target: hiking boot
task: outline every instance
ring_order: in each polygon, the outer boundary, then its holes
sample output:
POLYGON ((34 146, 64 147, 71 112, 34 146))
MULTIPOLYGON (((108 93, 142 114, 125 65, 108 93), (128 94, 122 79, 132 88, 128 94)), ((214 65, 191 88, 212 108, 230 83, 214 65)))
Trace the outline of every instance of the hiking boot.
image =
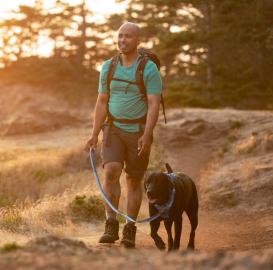
POLYGON ((135 248, 135 244, 136 230, 136 225, 135 227, 134 223, 127 223, 124 227, 123 232, 123 236, 121 241, 121 245, 122 245, 127 248, 135 248))
POLYGON ((99 243, 113 243, 117 240, 119 239, 119 234, 118 236, 119 230, 119 223, 117 220, 113 219, 107 219, 105 223, 105 231, 104 233, 99 240, 99 243))

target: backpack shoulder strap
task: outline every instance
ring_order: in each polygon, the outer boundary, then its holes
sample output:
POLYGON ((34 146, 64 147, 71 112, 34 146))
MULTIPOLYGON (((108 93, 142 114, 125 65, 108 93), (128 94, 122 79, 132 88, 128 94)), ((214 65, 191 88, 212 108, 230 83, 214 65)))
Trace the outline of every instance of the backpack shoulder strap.
POLYGON ((149 59, 147 56, 143 55, 144 56, 141 56, 140 62, 137 68, 136 73, 136 81, 139 86, 141 94, 142 94, 145 99, 147 95, 146 88, 144 81, 144 72, 145 66, 149 59))
POLYGON ((118 55, 117 55, 113 57, 112 57, 108 72, 107 77, 107 85, 108 93, 110 93, 110 84, 113 78, 116 68, 117 65, 120 57, 119 53, 118 55))
MULTIPOLYGON (((145 66, 149 59, 149 57, 145 55, 144 54, 141 58, 140 62, 136 71, 136 81, 140 88, 140 92, 141 92, 144 99, 147 99, 147 94, 146 87, 144 81, 144 72, 145 66)), ((165 125, 167 122, 165 111, 165 106, 163 96, 161 93, 161 102, 163 113, 165 125)))

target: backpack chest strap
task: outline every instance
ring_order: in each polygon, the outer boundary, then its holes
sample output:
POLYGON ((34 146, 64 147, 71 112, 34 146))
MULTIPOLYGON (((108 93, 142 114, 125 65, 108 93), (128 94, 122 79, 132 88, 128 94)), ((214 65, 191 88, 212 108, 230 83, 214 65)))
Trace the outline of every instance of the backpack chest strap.
POLYGON ((127 80, 113 77, 112 80, 116 81, 125 82, 125 83, 139 85, 139 83, 137 82, 127 80))

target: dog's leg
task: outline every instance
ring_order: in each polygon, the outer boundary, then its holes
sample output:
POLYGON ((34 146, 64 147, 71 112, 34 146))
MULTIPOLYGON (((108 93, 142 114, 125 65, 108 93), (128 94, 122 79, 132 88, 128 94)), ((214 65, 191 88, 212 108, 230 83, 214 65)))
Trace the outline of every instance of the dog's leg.
POLYGON ((157 234, 160 224, 160 219, 158 218, 150 222, 151 232, 151 236, 153 239, 157 248, 161 250, 165 249, 165 244, 162 239, 158 234, 158 232, 157 234))
POLYGON ((196 248, 195 247, 194 240, 195 242, 195 231, 197 227, 198 223, 198 205, 196 204, 191 208, 186 210, 186 212, 189 218, 191 226, 191 229, 189 241, 187 248, 192 249, 196 248))
POLYGON ((171 251, 173 248, 173 239, 171 230, 173 222, 173 220, 171 219, 166 219, 168 220, 164 220, 164 224, 167 231, 168 237, 168 251, 171 251))
POLYGON ((174 221, 175 232, 174 243, 173 249, 178 250, 180 246, 180 242, 182 230, 182 213, 181 216, 177 217, 174 221))

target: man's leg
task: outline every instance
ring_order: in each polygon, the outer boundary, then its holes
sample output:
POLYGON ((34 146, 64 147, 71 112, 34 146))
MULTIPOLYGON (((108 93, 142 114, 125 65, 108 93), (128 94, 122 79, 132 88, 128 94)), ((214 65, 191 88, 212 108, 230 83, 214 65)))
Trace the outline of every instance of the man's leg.
MULTIPOLYGON (((132 218, 136 219, 138 215, 142 200, 142 183, 141 178, 139 178, 131 177, 130 175, 126 174, 127 192, 127 215, 132 218)), ((134 223, 129 221, 125 226, 123 230, 123 237, 121 241, 121 244, 128 248, 132 248, 136 246, 135 245, 136 227, 134 223)))
MULTIPOLYGON (((103 189, 106 195, 109 199, 113 206, 118 207, 121 190, 120 189, 120 184, 119 179, 122 171, 123 165, 118 162, 109 162, 104 165, 104 170, 105 180, 103 184, 103 189)), ((118 233, 119 229, 119 224, 116 219, 116 215, 114 211, 109 207, 107 203, 105 203, 106 217, 105 231, 103 235, 98 242, 103 243, 112 243, 119 239, 118 233)))
MULTIPOLYGON (((118 208, 121 190, 120 185, 120 181, 119 181, 123 166, 121 163, 117 162, 110 162, 104 165, 104 170, 105 180, 103 184, 103 189, 112 204, 117 208, 118 208)), ((115 219, 116 215, 114 211, 109 207, 107 203, 105 203, 106 215, 115 219)))
MULTIPOLYGON (((124 134, 123 140, 126 144, 125 167, 127 186, 127 215, 135 219, 137 218, 141 204, 142 198, 142 179, 144 175, 148 165, 149 159, 149 152, 146 153, 138 157, 138 141, 143 132, 138 132, 136 133, 124 134)), ((135 247, 136 227, 133 222, 128 222, 124 227, 123 232, 123 236, 121 242, 125 247, 135 247)))
POLYGON ((134 219, 136 219, 138 215, 142 200, 142 179, 134 178, 126 174, 127 192, 127 215, 134 219))

